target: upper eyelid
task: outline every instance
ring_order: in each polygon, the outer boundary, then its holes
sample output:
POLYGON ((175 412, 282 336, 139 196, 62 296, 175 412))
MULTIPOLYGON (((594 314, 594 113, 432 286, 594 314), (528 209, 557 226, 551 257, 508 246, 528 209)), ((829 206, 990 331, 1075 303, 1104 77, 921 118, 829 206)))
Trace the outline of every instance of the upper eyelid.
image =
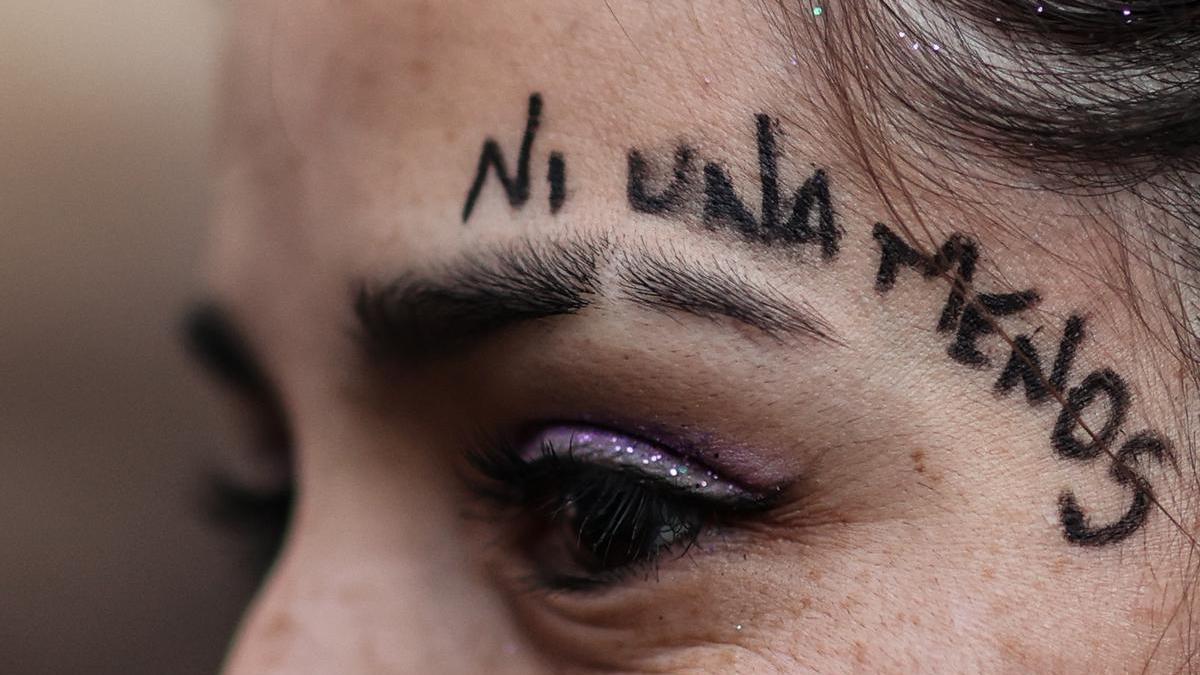
POLYGON ((665 484, 680 488, 694 487, 720 500, 753 502, 760 499, 765 493, 742 483, 734 477, 722 474, 706 460, 706 451, 682 452, 670 442, 652 441, 619 429, 569 423, 544 425, 530 441, 523 455, 537 451, 540 458, 591 462, 622 470, 631 469, 645 475, 661 478, 665 484))

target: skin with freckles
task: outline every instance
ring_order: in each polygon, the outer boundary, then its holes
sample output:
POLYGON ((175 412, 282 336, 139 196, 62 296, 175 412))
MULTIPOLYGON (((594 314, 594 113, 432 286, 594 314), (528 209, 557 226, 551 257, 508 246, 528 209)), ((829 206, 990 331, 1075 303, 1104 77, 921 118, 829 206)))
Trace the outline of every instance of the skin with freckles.
MULTIPOLYGON (((735 0, 641 2, 289 0, 237 3, 226 70, 210 277, 214 294, 244 334, 281 399, 296 452, 297 504, 285 548, 231 647, 226 673, 720 672, 1176 672, 1187 658, 1186 542, 1175 525, 1195 519, 1175 467, 1187 458, 1162 372, 1165 347, 1142 330, 1165 317, 1125 312, 1109 249, 1088 238, 1089 215, 1063 196, 991 184, 985 165, 915 193, 925 230, 903 227, 862 161, 839 140, 847 132, 825 76, 783 39, 769 7, 735 0), (634 543, 665 554, 615 574, 612 561, 637 558, 634 543), (602 583, 552 586, 599 570, 602 583), (606 517, 624 537, 613 552, 606 517)), ((1151 275, 1133 261, 1132 284, 1151 275)), ((834 10, 807 19, 836 22, 834 10)))

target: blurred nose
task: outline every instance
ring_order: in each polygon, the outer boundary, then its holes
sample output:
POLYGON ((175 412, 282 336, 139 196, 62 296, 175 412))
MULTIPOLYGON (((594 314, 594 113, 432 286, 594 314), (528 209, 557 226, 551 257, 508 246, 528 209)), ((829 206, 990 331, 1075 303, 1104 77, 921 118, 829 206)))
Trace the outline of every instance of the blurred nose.
MULTIPOLYGON (((533 652, 524 646, 507 606, 470 552, 477 547, 463 535, 461 508, 435 480, 396 483, 396 472, 375 471, 339 479, 330 476, 331 470, 322 477, 326 484, 303 497, 284 551, 243 624, 227 661, 226 675, 262 675, 274 673, 529 673, 539 671, 533 652)), ((415 472, 400 472, 413 480, 415 472)))

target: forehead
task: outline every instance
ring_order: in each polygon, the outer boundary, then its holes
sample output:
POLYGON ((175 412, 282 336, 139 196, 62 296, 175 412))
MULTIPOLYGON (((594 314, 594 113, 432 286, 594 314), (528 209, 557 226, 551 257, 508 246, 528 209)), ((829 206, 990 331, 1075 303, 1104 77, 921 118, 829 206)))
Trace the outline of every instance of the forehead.
MULTIPOLYGON (((312 324, 317 316, 341 331, 351 283, 431 269, 470 252, 519 239, 591 234, 668 241, 723 259, 728 251, 696 234, 705 230, 707 200, 693 199, 682 218, 647 218, 629 206, 630 151, 645 151, 655 193, 669 184, 673 154, 683 147, 695 151, 700 189, 706 188, 708 163, 718 164, 736 187, 751 219, 763 212, 761 118, 769 115, 783 201, 817 170, 827 171, 835 183, 834 202, 841 222, 856 224, 847 254, 860 262, 837 267, 838 276, 870 268, 875 254, 869 224, 893 213, 881 194, 878 175, 864 170, 856 136, 850 132, 820 62, 820 34, 831 16, 773 14, 775 4, 725 0, 589 3, 519 0, 502 3, 435 2, 311 2, 242 5, 227 74, 219 160, 220 194, 213 276, 218 291, 264 334, 277 325, 312 324), (518 182, 523 163, 528 172, 528 195, 519 200, 500 177, 518 182), (554 156, 560 157, 561 206, 554 207, 554 156), (469 219, 463 217, 482 165, 484 177, 469 219), (542 103, 533 135, 529 107, 533 94, 542 103), (519 161, 528 139, 528 162, 519 161)), ((921 227, 932 223, 931 245, 968 223, 973 230, 996 219, 997 208, 973 218, 968 197, 980 192, 954 176, 939 176, 936 188, 920 193, 921 227)), ((983 205, 1065 221, 1061 208, 1040 208, 1047 196, 991 192, 983 205)), ((1018 229, 989 228, 1028 248, 1018 229)), ((853 287, 849 278, 834 276, 829 287, 853 287)), ((845 302, 845 296, 829 291, 828 302, 845 302)))
POLYGON ((490 237, 540 230, 625 227, 612 205, 624 198, 626 153, 633 147, 669 151, 681 142, 723 159, 734 174, 755 170, 755 112, 782 108, 804 124, 787 129, 780 139, 793 164, 806 170, 814 160, 832 161, 823 128, 830 116, 808 96, 795 96, 796 88, 815 87, 816 76, 805 67, 806 57, 790 50, 759 3, 709 0, 702 2, 606 3, 508 2, 391 2, 255 4, 241 9, 225 97, 222 163, 228 229, 241 230, 234 238, 322 251, 321 259, 371 265, 373 259, 430 255, 490 237), (494 138, 514 171, 527 119, 527 98, 537 91, 545 103, 530 164, 533 173, 531 205, 517 212, 509 207, 497 185, 488 185, 481 196, 478 222, 462 224, 461 211, 485 141, 494 138), (566 157, 566 207, 554 218, 545 209, 547 159, 555 151, 566 157))

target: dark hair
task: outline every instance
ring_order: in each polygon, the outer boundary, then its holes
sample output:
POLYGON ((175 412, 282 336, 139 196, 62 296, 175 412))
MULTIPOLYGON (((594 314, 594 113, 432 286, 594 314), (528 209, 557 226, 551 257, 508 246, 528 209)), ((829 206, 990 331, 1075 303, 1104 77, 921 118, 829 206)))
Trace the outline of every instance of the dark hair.
MULTIPOLYGON (((905 2, 847 0, 814 12, 814 3, 803 0, 773 0, 783 19, 776 24, 793 44, 820 44, 824 51, 818 66, 830 86, 820 102, 833 116, 843 147, 870 179, 896 225, 913 247, 932 252, 940 240, 922 217, 914 192, 921 187, 936 194, 944 174, 999 183, 1014 189, 1052 190, 1078 202, 1098 246, 1108 236, 1117 260, 1101 274, 1114 274, 1125 306, 1141 326, 1177 360, 1178 370, 1164 368, 1159 378, 1176 408, 1176 441, 1191 472, 1192 489, 1182 491, 1175 503, 1195 503, 1200 492, 1194 429, 1187 410, 1200 393, 1200 344, 1195 317, 1200 316, 1200 0, 932 0, 905 2)), ((1012 229, 1022 225, 979 210, 989 225, 1012 229)), ((1193 550, 1197 541, 1178 516, 1170 518, 1193 550)), ((1187 555, 1187 578, 1200 576, 1196 555, 1187 555)))
MULTIPOLYGON (((1200 0, 949 0, 901 3, 879 0, 821 7, 821 21, 813 21, 813 0, 773 0, 788 19, 777 23, 793 43, 821 44, 825 52, 819 67, 832 87, 822 108, 831 112, 848 155, 855 158, 880 192, 897 226, 919 244, 935 244, 922 220, 910 189, 926 179, 938 189, 938 172, 1020 189, 1050 190, 1080 201, 1080 213, 1095 214, 1096 236, 1111 235, 1128 258, 1147 265, 1163 284, 1153 295, 1136 288, 1126 267, 1126 296, 1135 312, 1146 300, 1159 301, 1173 319, 1170 328, 1179 355, 1200 390, 1200 342, 1191 316, 1200 313, 1200 0), (913 157, 896 149, 906 144, 922 149, 913 157), (1138 208, 1137 221, 1130 218, 1130 203, 1138 208)), ((983 213, 992 225, 1014 227, 983 213)))

